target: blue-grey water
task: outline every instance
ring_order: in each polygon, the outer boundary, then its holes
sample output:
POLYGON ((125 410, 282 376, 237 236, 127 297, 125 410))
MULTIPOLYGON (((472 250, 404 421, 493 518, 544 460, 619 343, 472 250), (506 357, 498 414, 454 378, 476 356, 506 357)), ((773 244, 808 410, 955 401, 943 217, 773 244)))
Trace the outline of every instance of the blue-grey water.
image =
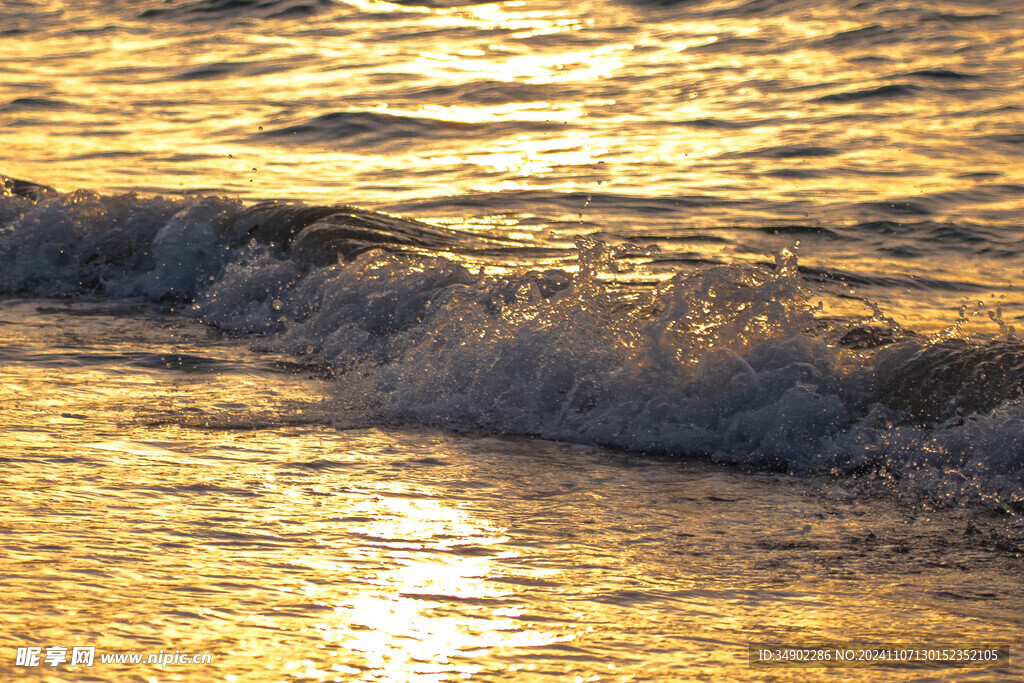
MULTIPOLYGON (((626 1, 458 3, 307 0, 185 0, 69 3, 23 0, 0 6, 0 333, 3 583, 9 590, 0 664, 18 676, 60 680, 502 680, 568 676, 577 680, 804 679, 806 669, 749 669, 749 642, 1019 642, 1020 561, 1024 539, 1024 348, 1019 339, 1024 268, 1024 10, 1015 2, 626 1), (19 666, 17 648, 67 645, 107 652, 209 651, 210 665, 19 666)), ((977 678, 1021 675, 1016 663, 1008 671, 849 669, 823 676, 977 678)))

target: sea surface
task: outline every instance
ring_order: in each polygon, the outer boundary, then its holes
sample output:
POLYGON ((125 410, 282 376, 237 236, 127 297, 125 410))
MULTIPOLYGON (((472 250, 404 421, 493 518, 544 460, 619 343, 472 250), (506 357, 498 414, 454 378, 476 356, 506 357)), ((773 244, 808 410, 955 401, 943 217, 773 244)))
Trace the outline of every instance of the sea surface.
POLYGON ((1024 293, 1024 9, 1019 2, 612 0, 502 2, 329 0, 4 1, 0 6, 0 333, 0 672, 20 680, 425 680, 1018 680, 1024 673, 1013 649, 1009 668, 767 668, 748 665, 750 643, 1020 643, 1024 634, 1024 293), (18 648, 96 647, 95 665, 23 665, 18 648), (101 663, 99 653, 209 652, 208 664, 101 663))

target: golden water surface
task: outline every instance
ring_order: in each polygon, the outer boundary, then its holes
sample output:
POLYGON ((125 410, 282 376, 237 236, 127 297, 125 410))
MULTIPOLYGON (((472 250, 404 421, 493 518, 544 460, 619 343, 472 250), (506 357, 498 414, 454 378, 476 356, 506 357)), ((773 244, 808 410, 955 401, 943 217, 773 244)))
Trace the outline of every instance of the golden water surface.
MULTIPOLYGON (((985 528, 949 513, 916 514, 884 501, 860 500, 837 485, 738 473, 554 443, 347 424, 323 403, 324 381, 215 338, 208 330, 108 306, 8 302, 1 311, 4 488, 0 494, 3 590, 0 666, 11 680, 439 681, 444 680, 806 680, 808 675, 858 680, 906 680, 930 673, 876 667, 838 670, 750 669, 746 650, 750 642, 1019 642, 1021 579, 1016 561, 985 548, 985 528), (17 647, 96 647, 93 667, 13 667, 17 647), (103 664, 98 653, 160 653, 210 653, 210 664, 103 664)), ((943 680, 972 675, 947 668, 929 672, 943 680)), ((1018 663, 1002 674, 1020 676, 1018 663)))

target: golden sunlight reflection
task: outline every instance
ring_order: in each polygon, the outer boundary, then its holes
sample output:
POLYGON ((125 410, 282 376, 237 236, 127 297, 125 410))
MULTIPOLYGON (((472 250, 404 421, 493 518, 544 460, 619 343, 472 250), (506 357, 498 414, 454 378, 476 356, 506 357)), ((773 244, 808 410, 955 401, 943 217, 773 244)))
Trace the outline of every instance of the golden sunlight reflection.
POLYGON ((522 0, 514 0, 510 2, 489 3, 458 8, 455 12, 480 24, 481 28, 496 29, 506 29, 518 32, 513 36, 519 38, 534 35, 545 35, 554 32, 577 30, 588 24, 594 24, 594 19, 579 19, 571 9, 562 8, 553 10, 549 8, 533 10, 527 9, 528 3, 522 0))
POLYGON ((469 157, 467 161, 501 172, 509 171, 521 176, 539 176, 551 171, 555 166, 568 165, 582 166, 596 163, 598 158, 607 152, 607 148, 599 141, 595 141, 585 134, 573 134, 564 138, 548 139, 532 139, 524 135, 510 141, 492 146, 485 153, 469 157))
MULTIPOLYGON (((527 629, 510 618, 517 615, 519 606, 507 606, 506 600, 513 597, 511 590, 500 590, 488 579, 500 570, 493 561, 515 557, 511 551, 497 552, 487 546, 508 542, 508 537, 476 520, 463 511, 450 507, 421 489, 415 499, 378 495, 365 504, 354 507, 348 513, 371 520, 355 528, 346 524, 345 533, 361 535, 370 541, 358 554, 361 562, 383 565, 389 568, 365 579, 364 587, 358 594, 339 600, 334 609, 334 618, 320 627, 324 642, 362 656, 385 680, 403 680, 426 672, 472 674, 482 667, 451 660, 479 658, 495 647, 528 647, 568 640, 573 636, 527 629), (485 609, 453 614, 443 604, 450 600, 481 605, 485 609)), ((317 590, 316 598, 330 600, 330 591, 317 590)))
MULTIPOLYGON (((450 7, 354 0, 305 22, 268 24, 262 32, 231 24, 199 53, 175 35, 137 33, 147 23, 126 15, 126 28, 100 47, 89 32, 110 27, 84 12, 75 34, 18 33, 4 39, 11 60, 54 74, 51 80, 14 70, 0 90, 0 129, 15 131, 3 140, 18 173, 67 189, 79 187, 178 192, 205 190, 255 199, 287 197, 316 202, 346 201, 374 205, 447 194, 542 188, 551 191, 593 190, 607 182, 623 193, 666 197, 697 193, 746 197, 786 208, 783 216, 734 206, 727 217, 708 208, 692 215, 694 228, 730 221, 802 220, 801 205, 837 203, 828 219, 847 223, 858 202, 959 192, 964 203, 974 195, 962 190, 964 173, 1000 173, 1007 188, 1021 181, 1012 142, 949 163, 930 141, 1000 134, 1019 122, 1019 114, 973 80, 971 67, 957 83, 959 97, 983 98, 976 117, 953 115, 949 100, 917 84, 904 97, 872 99, 872 116, 855 115, 863 102, 854 90, 892 84, 901 69, 908 74, 937 74, 910 42, 885 45, 894 75, 880 78, 877 62, 858 60, 828 46, 861 28, 861 19, 828 9, 814 16, 790 12, 755 17, 676 13, 664 25, 641 21, 630 3, 570 6, 512 2, 450 7), (354 141, 345 127, 292 138, 268 133, 307 125, 322 115, 377 111, 428 121, 414 143, 397 119, 398 143, 387 146, 389 132, 354 141), (527 129, 532 123, 565 125, 564 139, 589 138, 592 149, 560 146, 527 129), (431 120, 469 124, 453 134, 432 132, 431 120), (55 107, 21 107, 36 92, 55 107), (512 125, 521 123, 530 142, 508 134, 512 125), (378 38, 383 17, 396 40, 378 38), (608 166, 598 174, 590 167, 596 155, 608 166), (879 116, 896 117, 880 129, 879 116), (767 50, 774 41, 786 49, 767 50)), ((982 207, 998 217, 1019 210, 1019 195, 984 195, 982 207)), ((981 37, 982 24, 964 23, 957 30, 981 37)))
MULTIPOLYGON (((890 505, 848 496, 823 504, 792 480, 633 458, 563 444, 442 434, 420 429, 337 428, 338 407, 322 402, 330 384, 307 376, 266 370, 267 357, 238 344, 211 343, 201 330, 85 311, 40 313, 33 303, 12 302, 2 312, 30 324, 0 325, 0 344, 29 352, 19 363, 3 357, 5 421, 0 431, 10 461, 0 511, 9 528, 6 605, 20 625, 0 630, 0 646, 22 646, 16 635, 30 613, 34 636, 46 642, 95 645, 100 652, 170 648, 215 654, 201 674, 204 679, 259 681, 397 681, 482 680, 543 676, 571 680, 672 680, 683 667, 706 667, 730 679, 758 679, 746 666, 746 645, 755 633, 828 641, 852 632, 884 639, 894 637, 893 612, 900 613, 899 629, 939 639, 985 638, 992 615, 966 622, 948 617, 964 610, 963 600, 919 598, 975 583, 1008 596, 1020 593, 988 563, 979 575, 962 556, 955 578, 935 569, 948 563, 948 546, 930 544, 944 522, 926 518, 908 520, 890 505), (195 374, 135 362, 168 353, 212 354, 220 372, 195 374), (909 534, 922 558, 884 550, 909 534), (325 414, 323 424, 293 423, 288 416, 325 414), (869 533, 880 540, 849 553, 850 542, 869 533), (903 581, 909 561, 918 571, 913 590, 903 581), (812 564, 831 567, 810 581, 804 568, 812 564)), ((107 665, 105 678, 134 676, 139 670, 107 665)), ((802 681, 804 670, 778 670, 778 681, 802 681)), ((167 678, 199 671, 167 668, 167 678)), ((872 680, 851 669, 852 680, 872 680)))
POLYGON ((593 80, 610 77, 615 71, 623 66, 622 53, 631 50, 632 45, 604 45, 596 49, 536 55, 517 55, 498 60, 467 56, 462 54, 433 53, 423 54, 418 61, 425 74, 439 75, 457 71, 499 81, 516 81, 531 84, 545 84, 593 80))

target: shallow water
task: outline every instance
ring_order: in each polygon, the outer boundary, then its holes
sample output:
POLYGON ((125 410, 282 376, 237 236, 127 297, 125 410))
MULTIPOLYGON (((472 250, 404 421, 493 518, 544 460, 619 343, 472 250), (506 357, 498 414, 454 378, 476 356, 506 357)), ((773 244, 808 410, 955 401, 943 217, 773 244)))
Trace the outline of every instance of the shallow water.
MULTIPOLYGON (((95 677, 392 680, 557 676, 796 680, 806 671, 746 667, 746 644, 759 640, 1017 641, 1024 509, 1024 366, 1022 277, 1024 16, 1019 3, 593 0, 581 3, 318 0, 190 0, 68 3, 22 0, 4 3, 0 29, 0 359, 6 572, 5 648, 60 642, 124 651, 203 650, 216 656, 207 669, 95 671, 95 677)), ((877 680, 911 674, 875 667, 840 672, 877 680)), ((995 673, 941 670, 920 675, 995 678, 995 673)), ((76 681, 93 674, 51 670, 76 681)))
MULTIPOLYGON (((548 442, 343 423, 322 399, 324 379, 286 367, 160 313, 93 304, 13 301, 2 306, 5 487, 3 491, 5 623, 0 643, 6 652, 29 645, 95 646, 98 652, 210 652, 210 665, 95 665, 90 669, 4 668, 50 680, 484 680, 542 677, 583 680, 806 680, 806 669, 749 669, 748 642, 935 642, 1018 641, 1022 633, 1020 562, 991 549, 997 520, 942 512, 923 513, 845 492, 835 482, 739 472, 548 442)), ((831 675, 856 680, 962 680, 1020 677, 1017 661, 1007 670, 842 669, 831 675)))

